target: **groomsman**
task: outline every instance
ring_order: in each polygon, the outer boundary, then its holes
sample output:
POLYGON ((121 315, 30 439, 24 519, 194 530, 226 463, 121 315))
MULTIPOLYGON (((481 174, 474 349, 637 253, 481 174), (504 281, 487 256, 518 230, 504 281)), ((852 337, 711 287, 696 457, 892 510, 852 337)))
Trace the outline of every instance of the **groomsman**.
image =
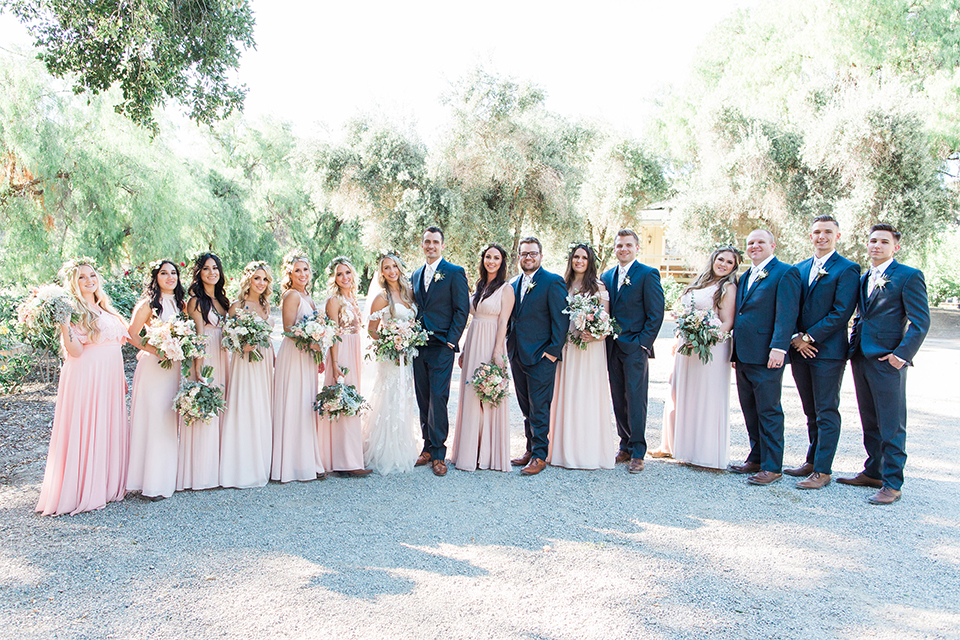
POLYGON ((762 228, 751 232, 747 238, 747 254, 753 265, 739 280, 737 294, 737 312, 733 331, 731 360, 735 363, 738 394, 752 449, 743 465, 733 465, 729 468, 735 473, 749 474, 748 483, 759 485, 768 485, 782 478, 782 462, 784 446, 784 416, 781 405, 783 367, 789 358, 787 353, 798 316, 801 282, 800 273, 797 268, 774 257, 775 239, 772 233, 762 228))
POLYGON ((628 471, 633 474, 643 471, 646 451, 645 430, 647 415, 649 370, 647 361, 654 356, 654 343, 663 321, 664 311, 664 295, 658 271, 636 261, 639 244, 638 234, 628 229, 621 229, 616 236, 615 252, 619 265, 608 270, 601 277, 611 297, 611 314, 620 326, 620 334, 606 338, 608 374, 620 445, 616 463, 629 462, 628 471))
POLYGON ((814 218, 810 235, 814 248, 814 256, 796 265, 803 279, 800 295, 800 310, 795 333, 791 341, 791 368, 806 416, 810 443, 804 464, 796 468, 783 470, 788 475, 805 478, 796 485, 798 489, 811 490, 820 489, 830 483, 833 461, 839 440, 841 421, 839 410, 841 384, 846 362, 848 346, 847 326, 856 306, 860 272, 860 266, 836 253, 836 244, 841 236, 838 222, 828 214, 814 218))
POLYGON ((839 478, 838 483, 877 488, 878 492, 867 500, 873 504, 891 504, 901 498, 905 460, 906 414, 906 366, 911 364, 929 329, 930 317, 924 277, 921 271, 901 264, 894 260, 894 255, 900 248, 901 233, 890 224, 877 224, 872 227, 867 245, 871 268, 860 278, 858 312, 854 321, 849 350, 867 457, 863 471, 853 478, 839 478))
POLYGON ((469 313, 469 290, 464 269, 443 259, 442 252, 445 247, 443 230, 432 225, 423 232, 421 244, 426 263, 414 272, 412 282, 417 311, 417 319, 430 334, 427 344, 419 349, 419 353, 413 363, 415 389, 424 444, 423 450, 416 462, 416 466, 431 464, 433 473, 443 477, 448 471, 445 463, 446 445, 449 425, 447 407, 455 353, 469 313))
POLYGON ((524 455, 511 461, 514 466, 522 466, 521 475, 536 475, 545 468, 549 441, 549 426, 557 363, 561 358, 569 321, 563 313, 566 307, 566 286, 562 277, 541 268, 542 246, 538 238, 528 237, 519 242, 519 253, 522 276, 514 279, 515 302, 507 335, 507 348, 519 406, 524 416, 526 451, 524 455))

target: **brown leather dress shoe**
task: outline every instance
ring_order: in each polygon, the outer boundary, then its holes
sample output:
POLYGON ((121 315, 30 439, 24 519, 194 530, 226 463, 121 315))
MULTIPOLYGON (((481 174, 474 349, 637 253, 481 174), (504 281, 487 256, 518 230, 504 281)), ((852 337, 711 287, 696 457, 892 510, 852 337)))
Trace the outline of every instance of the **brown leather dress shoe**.
POLYGON ((814 472, 805 479, 796 484, 796 488, 803 490, 816 490, 824 487, 831 482, 831 475, 814 472))
POLYGON ((435 475, 441 477, 446 475, 448 470, 445 461, 441 460, 433 460, 432 465, 432 470, 435 475))
POLYGON ((664 451, 657 450, 648 452, 651 458, 673 458, 672 454, 664 451))
POLYGON ((520 472, 521 475, 529 476, 538 474, 546 468, 546 463, 544 460, 537 458, 532 458, 527 465, 520 472))
POLYGON ((805 463, 796 468, 786 469, 782 470, 784 474, 795 477, 805 477, 811 475, 814 471, 813 464, 806 461, 805 463))
POLYGON ((358 469, 354 470, 344 471, 340 472, 341 477, 365 477, 371 474, 373 470, 367 469, 358 469))
POLYGON ((431 454, 425 450, 419 455, 415 464, 416 467, 423 466, 431 462, 432 458, 431 454))
POLYGON ((763 486, 771 484, 781 479, 783 474, 763 470, 756 474, 747 478, 748 483, 755 485, 759 485, 763 486))
POLYGON ((760 472, 761 470, 760 464, 746 461, 740 465, 731 465, 728 467, 731 472, 739 474, 754 474, 760 472))
POLYGON ((626 451, 620 450, 615 458, 615 464, 621 464, 629 462, 632 457, 631 453, 626 451))
POLYGON ((883 487, 882 480, 871 478, 862 472, 851 478, 838 478, 837 482, 840 484, 855 486, 869 487, 879 489, 883 487))
POLYGON ((893 489, 888 487, 883 487, 879 492, 867 499, 869 503, 877 505, 889 505, 901 499, 902 491, 893 489))
POLYGON ((524 467, 529 463, 532 457, 532 453, 528 451, 521 456, 517 458, 511 460, 511 465, 524 467))
POLYGON ((644 470, 644 463, 643 459, 639 458, 631 458, 628 467, 628 472, 631 474, 638 474, 644 470))

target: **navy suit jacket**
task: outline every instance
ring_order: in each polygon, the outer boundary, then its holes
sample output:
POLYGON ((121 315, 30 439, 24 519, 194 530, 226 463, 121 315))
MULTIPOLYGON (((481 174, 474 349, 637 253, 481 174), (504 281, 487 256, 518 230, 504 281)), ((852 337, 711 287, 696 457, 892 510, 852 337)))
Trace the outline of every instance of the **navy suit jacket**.
POLYGON ((813 262, 812 257, 796 265, 801 278, 800 309, 796 327, 796 333, 807 333, 814 339, 817 350, 816 359, 846 360, 849 342, 846 327, 857 306, 860 266, 835 252, 823 266, 825 273, 808 286, 810 270, 813 262))
POLYGON ((562 277, 541 268, 532 276, 533 287, 521 298, 521 290, 522 276, 516 278, 512 284, 514 288, 516 301, 512 311, 507 337, 508 356, 512 360, 517 359, 525 366, 533 366, 543 358, 543 354, 547 353, 556 358, 561 359, 570 318, 562 313, 566 308, 566 286, 562 277))
POLYGON ((424 267, 422 266, 415 271, 411 282, 417 307, 417 319, 430 334, 428 345, 440 345, 453 344, 455 351, 459 351, 459 341, 465 327, 469 311, 469 289, 464 269, 441 258, 437 265, 434 278, 425 294, 422 287, 422 282, 424 267), (437 274, 442 274, 438 279, 437 274))
POLYGON ((664 295, 658 270, 635 261, 626 274, 630 283, 617 290, 619 266, 613 267, 602 274, 601 279, 609 292, 611 314, 620 326, 620 331, 615 338, 611 335, 607 339, 607 348, 611 349, 615 341, 625 353, 633 353, 642 347, 646 348, 650 356, 654 358, 654 343, 661 327, 664 316, 664 295))
POLYGON ((889 281, 882 287, 876 286, 871 295, 867 297, 869 271, 860 278, 858 312, 854 322, 850 344, 850 356, 854 354, 858 347, 866 358, 875 358, 892 353, 901 359, 911 364, 929 329, 930 317, 924 277, 920 270, 901 264, 894 260, 885 270, 884 277, 889 281))
POLYGON ((731 361, 749 364, 767 364, 770 350, 776 348, 786 352, 785 363, 789 357, 790 342, 796 326, 799 309, 801 281, 799 269, 774 257, 765 267, 767 275, 755 281, 754 285, 748 292, 749 270, 739 278, 737 294, 737 309, 732 338, 731 361))

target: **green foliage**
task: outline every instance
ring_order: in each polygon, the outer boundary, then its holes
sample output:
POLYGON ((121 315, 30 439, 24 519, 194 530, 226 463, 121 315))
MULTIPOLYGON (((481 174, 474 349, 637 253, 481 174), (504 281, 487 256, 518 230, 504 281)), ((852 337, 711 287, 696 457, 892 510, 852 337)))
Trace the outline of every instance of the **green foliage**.
POLYGON ((102 280, 102 287, 110 297, 112 303, 119 313, 128 319, 132 316, 133 308, 140 299, 144 288, 143 283, 147 274, 144 268, 125 271, 120 275, 102 280))
POLYGON ((681 295, 686 285, 669 276, 662 279, 661 282, 664 292, 665 304, 665 309, 672 309, 681 295))

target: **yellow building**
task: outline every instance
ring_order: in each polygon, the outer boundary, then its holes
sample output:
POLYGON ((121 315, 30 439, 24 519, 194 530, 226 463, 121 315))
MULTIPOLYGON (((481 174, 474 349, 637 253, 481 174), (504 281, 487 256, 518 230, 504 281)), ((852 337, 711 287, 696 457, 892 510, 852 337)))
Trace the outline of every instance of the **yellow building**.
POLYGON ((670 216, 672 209, 667 203, 654 203, 638 212, 636 231, 639 236, 640 244, 638 259, 643 264, 659 269, 661 278, 670 277, 679 282, 685 283, 690 282, 697 273, 697 269, 689 264, 685 256, 671 248, 665 234, 665 222, 670 216))

